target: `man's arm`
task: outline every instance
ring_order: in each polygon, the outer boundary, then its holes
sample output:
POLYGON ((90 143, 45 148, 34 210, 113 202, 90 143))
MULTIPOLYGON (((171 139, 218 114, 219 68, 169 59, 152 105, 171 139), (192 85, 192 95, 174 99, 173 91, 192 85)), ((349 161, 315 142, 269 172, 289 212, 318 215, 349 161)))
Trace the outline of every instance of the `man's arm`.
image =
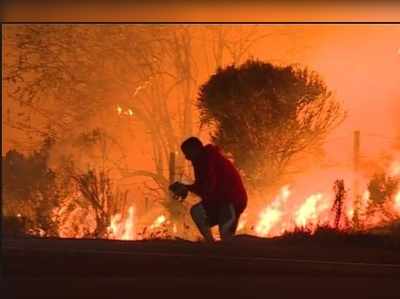
POLYGON ((194 183, 189 185, 190 184, 185 184, 186 188, 191 192, 197 194, 195 195, 201 196, 201 190, 198 182, 196 180, 194 183))

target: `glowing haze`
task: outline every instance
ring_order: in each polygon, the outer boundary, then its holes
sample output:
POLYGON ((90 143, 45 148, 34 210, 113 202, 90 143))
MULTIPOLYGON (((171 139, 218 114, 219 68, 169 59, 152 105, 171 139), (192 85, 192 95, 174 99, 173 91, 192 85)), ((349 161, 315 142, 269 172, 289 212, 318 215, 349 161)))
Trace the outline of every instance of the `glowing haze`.
MULTIPOLYGON (((321 163, 314 165, 313 161, 307 162, 309 171, 301 174, 289 185, 281 187, 275 197, 257 198, 258 210, 249 210, 247 214, 253 218, 240 222, 240 230, 263 236, 275 236, 299 226, 314 227, 319 223, 330 222, 329 214, 334 198, 332 187, 335 179, 343 178, 350 188, 353 180, 352 161, 353 131, 359 130, 361 135, 361 192, 365 192, 367 179, 374 171, 383 169, 395 176, 400 175, 400 119, 400 25, 297 25, 279 26, 257 25, 257 30, 267 36, 256 42, 246 56, 281 64, 300 64, 318 72, 337 98, 342 102, 347 114, 345 121, 329 135, 324 146, 325 154, 321 163), (253 232, 248 229, 251 225, 255 226, 253 232)), ((148 146, 149 140, 142 127, 132 124, 136 113, 128 106, 122 105, 119 101, 123 95, 115 94, 115 107, 96 120, 116 117, 133 120, 125 123, 126 130, 134 130, 134 139, 124 139, 124 145, 127 150, 128 162, 143 169, 149 169, 153 166, 148 146)), ((123 217, 119 214, 114 215, 108 228, 111 238, 128 239, 137 238, 139 216, 135 207, 131 206, 123 217)), ((23 144, 27 137, 24 133, 3 125, 3 154, 13 148, 24 151, 23 144)), ((154 203, 150 203, 156 206, 147 218, 149 229, 155 229, 168 222, 162 208, 154 203)), ((213 72, 212 66, 204 61, 197 61, 200 76, 195 89, 213 72)), ((395 197, 392 209, 400 214, 400 191, 395 197)), ((13 105, 8 98, 4 98, 3 119, 6 108, 13 109, 13 105)), ((353 212, 352 205, 345 206, 347 217, 351 218, 353 212)), ((132 191, 136 198, 143 198, 142 190, 136 189, 132 191)), ((197 113, 193 107, 194 122, 194 132, 197 132, 197 113)), ((234 32, 241 26, 231 26, 230 30, 234 32)), ((142 181, 136 179, 135 183, 140 186, 142 181)), ((202 48, 195 49, 199 54, 202 48)), ((194 91, 192 101, 196 100, 194 91)), ((228 58, 223 64, 230 63, 228 58)))

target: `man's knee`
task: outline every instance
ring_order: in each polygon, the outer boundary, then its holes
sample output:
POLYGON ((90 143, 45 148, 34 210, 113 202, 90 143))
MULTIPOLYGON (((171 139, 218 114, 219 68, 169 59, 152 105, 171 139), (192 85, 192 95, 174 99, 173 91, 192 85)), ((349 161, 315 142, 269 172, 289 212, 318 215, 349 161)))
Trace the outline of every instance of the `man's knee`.
POLYGON ((198 213, 198 207, 199 209, 198 205, 193 205, 190 209, 190 214, 193 219, 195 218, 198 213))
POLYGON ((190 214, 195 223, 204 222, 205 218, 205 213, 204 209, 201 204, 195 204, 197 205, 193 205, 190 210, 190 214))

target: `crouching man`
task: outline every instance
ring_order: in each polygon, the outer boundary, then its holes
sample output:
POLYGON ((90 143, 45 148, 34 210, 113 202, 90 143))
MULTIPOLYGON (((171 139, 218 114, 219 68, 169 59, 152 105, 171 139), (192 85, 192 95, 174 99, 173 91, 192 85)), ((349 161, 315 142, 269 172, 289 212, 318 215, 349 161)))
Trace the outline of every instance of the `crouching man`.
POLYGON ((238 223, 241 214, 247 206, 247 194, 242 182, 240 175, 232 163, 220 153, 218 147, 210 144, 204 145, 197 137, 190 137, 182 143, 181 149, 187 160, 191 161, 194 169, 195 181, 193 184, 189 185, 178 182, 171 185, 170 189, 176 196, 185 198, 189 191, 197 195, 201 198, 201 202, 195 205, 191 209, 191 215, 200 232, 207 241, 212 242, 214 241, 210 228, 218 224, 221 240, 229 240, 234 236, 238 223))

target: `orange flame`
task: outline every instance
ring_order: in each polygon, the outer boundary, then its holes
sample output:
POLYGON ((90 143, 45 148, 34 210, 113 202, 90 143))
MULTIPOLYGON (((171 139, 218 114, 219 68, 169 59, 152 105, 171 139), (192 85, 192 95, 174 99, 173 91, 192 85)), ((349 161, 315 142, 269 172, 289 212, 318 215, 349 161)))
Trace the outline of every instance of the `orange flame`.
POLYGON ((118 105, 117 106, 117 111, 119 115, 122 113, 123 109, 118 105))
POLYGON ((394 206, 396 211, 400 214, 400 190, 395 197, 395 201, 394 206))
POLYGON ((156 218, 156 220, 152 223, 154 224, 151 224, 149 228, 152 229, 158 228, 159 227, 166 221, 166 217, 163 215, 161 215, 156 218))
POLYGON ((323 196, 321 193, 317 193, 310 196, 309 196, 296 212, 295 215, 295 222, 297 226, 301 227, 305 227, 309 224, 315 224, 315 220, 316 222, 318 218, 318 212, 317 207, 318 203, 322 200, 323 196))
POLYGON ((117 111, 118 115, 122 115, 122 114, 126 115, 130 117, 134 117, 134 113, 132 109, 129 108, 125 110, 119 105, 117 105, 117 111))
POLYGON ((110 239, 129 240, 134 240, 135 238, 134 215, 134 210, 133 206, 130 206, 128 210, 127 216, 125 221, 122 221, 122 215, 118 213, 118 214, 112 216, 110 226, 108 227, 109 237, 110 239))
POLYGON ((128 209, 128 216, 124 226, 124 232, 121 238, 123 240, 132 240, 135 238, 134 223, 134 210, 132 206, 128 209))
POLYGON ((271 205, 266 208, 261 212, 259 221, 255 228, 256 233, 261 236, 271 236, 270 230, 281 220, 282 216, 282 205, 286 202, 290 195, 289 186, 284 186, 281 190, 280 194, 276 198, 271 204, 271 205))
POLYGON ((400 176, 400 161, 397 161, 393 162, 390 168, 390 172, 389 172, 391 176, 400 176))
MULTIPOLYGON (((297 187, 293 190, 287 185, 283 186, 275 198, 261 210, 255 223, 243 216, 241 218, 238 225, 237 231, 246 231, 246 226, 252 227, 254 223, 254 234, 261 237, 275 237, 302 227, 313 233, 321 225, 331 225, 335 216, 331 208, 335 199, 332 189, 328 190, 328 185, 323 189, 316 192, 309 192, 313 187, 296 182, 297 187)), ((167 237, 163 230, 159 232, 159 228, 165 225, 171 225, 169 233, 178 235, 178 229, 176 224, 169 221, 165 215, 161 214, 154 218, 153 222, 144 228, 143 233, 135 233, 140 231, 138 227, 134 207, 130 206, 125 215, 118 213, 111 217, 108 229, 108 235, 109 239, 131 240, 158 237, 167 237)), ((88 232, 92 232, 96 225, 93 211, 87 211, 80 207, 75 208, 72 212, 66 213, 68 203, 73 202, 82 195, 78 192, 70 195, 64 206, 59 208, 55 211, 55 216, 66 215, 59 230, 61 237, 82 237, 88 232)), ((358 217, 363 227, 367 229, 383 223, 385 219, 384 215, 367 213, 370 202, 370 194, 368 190, 364 190, 358 208, 358 217)), ((343 215, 346 222, 341 222, 339 229, 347 228, 354 216, 353 199, 351 195, 345 198, 343 209, 343 215)), ((392 201, 385 206, 389 210, 389 215, 400 216, 400 190, 398 190, 392 201)), ((392 175, 400 176, 400 162, 396 161, 387 171, 392 175)), ((368 186, 364 180, 363 187, 368 186)), ((121 107, 120 113, 124 113, 121 107)))
POLYGON ((240 231, 244 229, 246 224, 246 220, 239 220, 238 227, 237 226, 237 231, 240 231))

